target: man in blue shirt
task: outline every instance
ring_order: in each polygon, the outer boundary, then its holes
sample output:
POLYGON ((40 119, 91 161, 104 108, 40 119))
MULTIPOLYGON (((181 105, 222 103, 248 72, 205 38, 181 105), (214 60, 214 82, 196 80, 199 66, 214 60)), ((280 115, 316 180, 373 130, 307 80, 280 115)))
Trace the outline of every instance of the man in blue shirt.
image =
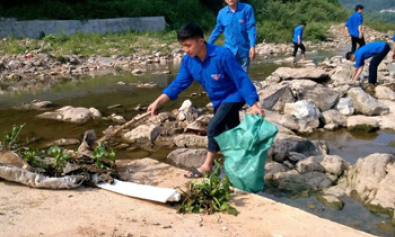
POLYGON ((370 62, 369 71, 369 76, 367 88, 372 90, 376 86, 377 80, 377 70, 380 63, 386 56, 390 50, 390 48, 388 44, 384 42, 371 42, 360 48, 354 52, 348 52, 346 55, 346 59, 355 62, 353 72, 351 78, 352 80, 356 80, 359 76, 363 70, 364 62, 367 58, 374 57, 370 62))
POLYGON ((295 63, 296 55, 299 47, 301 50, 302 60, 305 61, 305 47, 302 41, 303 41, 303 31, 306 25, 306 22, 302 21, 300 25, 294 29, 293 42, 294 48, 292 56, 293 57, 292 62, 292 64, 295 63))
POLYGON ((224 0, 228 5, 219 11, 216 25, 209 38, 208 43, 213 44, 223 32, 225 36, 224 46, 230 49, 243 68, 245 72, 248 72, 250 61, 255 59, 255 54, 256 32, 254 13, 251 5, 244 3, 239 3, 238 0, 224 0))
POLYGON ((350 17, 345 25, 345 28, 346 32, 351 38, 352 45, 351 52, 355 52, 357 43, 359 44, 359 48, 365 45, 365 42, 362 30, 363 17, 362 13, 364 8, 362 5, 357 5, 355 8, 355 13, 350 17))
POLYGON ((183 58, 177 77, 147 109, 154 116, 157 112, 159 107, 167 101, 176 99, 179 93, 185 89, 195 81, 201 84, 206 91, 214 107, 214 116, 210 121, 207 128, 208 144, 208 152, 204 164, 200 167, 183 175, 187 178, 201 178, 203 173, 210 172, 215 156, 220 149, 214 138, 226 130, 234 128, 240 123, 239 118, 239 111, 246 102, 251 108, 253 114, 264 115, 264 111, 258 106, 257 102, 259 98, 255 87, 248 76, 243 70, 232 53, 226 48, 206 43, 203 37, 203 32, 199 25, 193 23, 189 23, 180 28, 177 34, 178 41, 181 43, 186 54, 183 58))

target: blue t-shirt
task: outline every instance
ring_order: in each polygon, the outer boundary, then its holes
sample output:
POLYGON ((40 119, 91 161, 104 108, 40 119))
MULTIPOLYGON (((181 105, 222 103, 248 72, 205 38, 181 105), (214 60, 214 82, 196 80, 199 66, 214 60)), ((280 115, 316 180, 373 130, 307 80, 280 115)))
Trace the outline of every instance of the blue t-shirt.
POLYGON ((255 87, 236 59, 229 49, 207 43, 207 54, 203 62, 196 56, 192 57, 185 55, 182 60, 181 66, 178 74, 174 81, 162 92, 172 99, 176 99, 179 93, 188 87, 194 80, 201 84, 206 91, 216 111, 222 102, 245 102, 249 105, 252 106, 259 98, 255 87))
POLYGON ((394 33, 393 40, 395 43, 395 35, 394 33))
POLYGON ((354 67, 357 68, 358 68, 364 65, 364 61, 369 58, 383 51, 386 45, 386 43, 384 42, 372 42, 367 44, 355 51, 354 56, 355 54, 355 62, 354 67))
POLYGON ((300 36, 300 41, 302 44, 303 36, 303 27, 300 25, 294 29, 293 41, 294 43, 298 43, 298 36, 300 36))
POLYGON ((236 11, 232 12, 228 6, 224 7, 218 14, 217 21, 216 25, 209 38, 208 43, 213 44, 217 39, 221 33, 224 33, 225 39, 224 46, 230 49, 234 55, 238 54, 243 57, 248 56, 250 47, 255 47, 256 39, 256 30, 254 14, 253 9, 250 4, 242 3, 238 2, 236 11))
POLYGON ((361 13, 355 12, 348 20, 346 24, 344 25, 348 27, 348 30, 351 36, 355 37, 359 37, 359 31, 358 27, 363 24, 363 16, 361 13))

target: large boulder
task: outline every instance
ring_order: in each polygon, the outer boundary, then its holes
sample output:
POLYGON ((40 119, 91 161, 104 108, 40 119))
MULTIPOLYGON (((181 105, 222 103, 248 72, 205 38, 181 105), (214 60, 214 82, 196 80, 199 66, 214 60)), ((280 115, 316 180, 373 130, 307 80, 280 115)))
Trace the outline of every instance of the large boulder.
POLYGON ((53 103, 50 101, 33 100, 32 102, 28 103, 22 103, 18 105, 13 107, 14 109, 27 110, 47 110, 53 107, 53 103))
POLYGON ((204 162, 206 157, 207 151, 207 149, 194 149, 180 148, 173 151, 167 156, 167 160, 171 163, 177 166, 179 166, 188 169, 192 169, 198 167, 200 167, 204 162))
POLYGON ((306 92, 307 91, 313 90, 317 85, 317 83, 313 81, 305 79, 301 79, 303 80, 295 80, 289 81, 289 84, 292 91, 295 95, 302 94, 306 92))
POLYGON ((203 114, 203 110, 193 105, 191 101, 189 100, 185 100, 179 109, 178 108, 177 120, 184 121, 188 122, 186 123, 191 123, 203 114))
POLYGON ((297 118, 298 119, 308 119, 308 118, 316 120, 319 119, 319 118, 321 114, 319 110, 315 104, 314 101, 310 100, 301 100, 303 101, 298 101, 294 103, 286 103, 284 109, 284 114, 289 116, 293 116, 297 118))
POLYGON ((332 130, 341 127, 346 127, 347 125, 347 117, 338 111, 336 110, 331 109, 322 113, 321 121, 325 124, 324 128, 330 130, 332 130))
POLYGON ((37 116, 40 118, 51 119, 68 122, 75 123, 83 124, 84 123, 91 118, 98 118, 95 113, 94 116, 91 111, 92 109, 91 110, 86 108, 80 107, 75 108, 71 106, 66 106, 62 108, 52 112, 46 112, 39 115, 37 116))
POLYGON ((191 147, 207 147, 208 143, 208 137, 206 136, 201 136, 190 134, 182 134, 175 137, 174 138, 175 145, 178 147, 188 148, 191 147))
POLYGON ((379 123, 377 119, 360 115, 356 115, 358 116, 352 116, 348 117, 347 122, 347 128, 352 131, 369 132, 373 132, 379 129, 379 123))
POLYGON ((345 182, 347 184, 346 193, 350 194, 352 190, 357 192, 361 199, 366 204, 376 206, 383 208, 390 208, 395 209, 395 186, 393 185, 395 182, 395 159, 394 155, 376 153, 363 158, 358 159, 357 163, 348 171, 341 182, 345 182))
POLYGON ((161 129, 159 126, 151 125, 141 125, 136 128, 122 135, 123 140, 127 143, 136 143, 143 144, 149 142, 153 143, 159 135, 161 133, 161 129))
POLYGON ((341 176, 345 170, 349 166, 341 157, 334 155, 321 155, 317 156, 312 156, 300 161, 296 165, 296 170, 300 173, 315 172, 319 172, 327 174, 328 178, 329 178, 333 181, 337 180, 341 176))
POLYGON ((348 97, 352 99, 355 110, 355 112, 365 115, 370 116, 387 114, 389 112, 389 108, 384 104, 378 101, 364 91, 359 87, 356 87, 351 89, 347 92, 348 97))
POLYGON ((395 101, 395 92, 389 88, 385 86, 377 86, 375 89, 375 93, 378 99, 385 100, 390 100, 395 101))
POLYGON ((339 111, 341 113, 346 116, 349 116, 353 114, 354 112, 354 107, 352 99, 345 97, 347 98, 341 98, 337 104, 336 103, 335 109, 339 111))
POLYGON ((332 84, 336 87, 338 87, 342 85, 347 85, 351 82, 351 78, 350 80, 352 74, 353 68, 352 64, 346 63, 347 64, 343 64, 340 66, 336 67, 333 71, 329 73, 332 81, 332 84))
POLYGON ((290 170, 285 172, 277 173, 272 176, 270 181, 280 190, 295 191, 300 192, 306 190, 323 190, 328 187, 333 183, 325 174, 318 172, 310 172, 301 174, 295 170, 290 170))
POLYGON ((298 97, 299 100, 309 100, 314 101, 315 104, 322 112, 330 109, 339 101, 341 94, 340 92, 335 91, 323 86, 318 86, 311 90, 307 91, 304 93, 300 93, 298 97))
POLYGON ((320 81, 328 79, 328 75, 326 71, 324 69, 320 68, 296 68, 284 67, 280 67, 275 71, 271 74, 277 74, 283 80, 305 79, 307 79, 316 81, 320 81))
POLYGON ((292 153, 293 152, 299 153, 305 155, 306 157, 311 156, 322 155, 327 153, 327 144, 323 141, 313 141, 297 136, 279 133, 276 137, 271 148, 269 149, 268 156, 269 160, 271 160, 282 163, 286 160, 289 160, 292 153))
POLYGON ((261 89, 258 93, 260 98, 261 107, 264 109, 276 111, 282 111, 284 107, 285 103, 291 103, 296 101, 290 88, 289 85, 285 84, 278 84, 280 85, 271 86, 262 90, 261 89))

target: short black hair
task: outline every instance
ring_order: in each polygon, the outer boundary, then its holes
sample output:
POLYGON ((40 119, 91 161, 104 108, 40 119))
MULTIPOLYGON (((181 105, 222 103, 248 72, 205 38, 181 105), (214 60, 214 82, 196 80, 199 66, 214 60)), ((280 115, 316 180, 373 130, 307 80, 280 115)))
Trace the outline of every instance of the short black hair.
POLYGON ((306 26, 307 24, 305 21, 301 21, 300 25, 306 26))
POLYGON ((183 41, 187 39, 198 38, 204 38, 202 29, 198 24, 194 23, 187 23, 180 28, 177 33, 177 38, 179 42, 183 41))
POLYGON ((354 53, 350 51, 351 52, 347 52, 345 56, 347 60, 350 60, 352 56, 353 54, 354 56, 354 53))
POLYGON ((358 10, 362 10, 365 8, 361 5, 356 5, 355 10, 356 13, 358 10))

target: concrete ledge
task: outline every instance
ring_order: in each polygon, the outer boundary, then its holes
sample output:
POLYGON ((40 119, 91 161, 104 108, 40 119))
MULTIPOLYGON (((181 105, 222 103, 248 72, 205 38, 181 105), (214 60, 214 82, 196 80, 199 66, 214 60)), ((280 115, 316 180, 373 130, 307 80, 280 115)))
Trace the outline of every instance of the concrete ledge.
MULTIPOLYGON (((108 191, 85 187, 75 190, 57 191, 32 189, 0 180, 0 227, 3 236, 129 236, 125 233, 135 236, 255 236, 270 237, 274 236, 295 237, 332 237, 336 236, 359 237, 367 237, 371 235, 356 230, 310 214, 304 211, 278 203, 260 196, 237 191, 232 197, 233 203, 240 213, 237 217, 226 214, 220 214, 221 223, 218 223, 218 215, 204 215, 201 223, 196 222, 200 219, 190 214, 185 215, 186 219, 182 219, 175 215, 176 209, 170 206, 123 196, 108 191)), ((147 158, 135 161, 122 161, 118 162, 121 171, 125 171, 124 176, 137 182, 165 187, 184 186, 189 182, 183 176, 184 171, 154 160, 147 158)))
POLYGON ((44 21, 40 20, 26 21, 0 21, 0 37, 3 38, 10 36, 21 38, 37 38, 43 35, 54 34, 64 34, 69 35, 80 31, 84 33, 101 33, 101 34, 113 32, 120 32, 133 30, 136 31, 155 31, 164 30, 166 22, 163 16, 156 17, 123 18, 109 19, 100 19, 83 21, 73 20, 64 20, 44 21))

